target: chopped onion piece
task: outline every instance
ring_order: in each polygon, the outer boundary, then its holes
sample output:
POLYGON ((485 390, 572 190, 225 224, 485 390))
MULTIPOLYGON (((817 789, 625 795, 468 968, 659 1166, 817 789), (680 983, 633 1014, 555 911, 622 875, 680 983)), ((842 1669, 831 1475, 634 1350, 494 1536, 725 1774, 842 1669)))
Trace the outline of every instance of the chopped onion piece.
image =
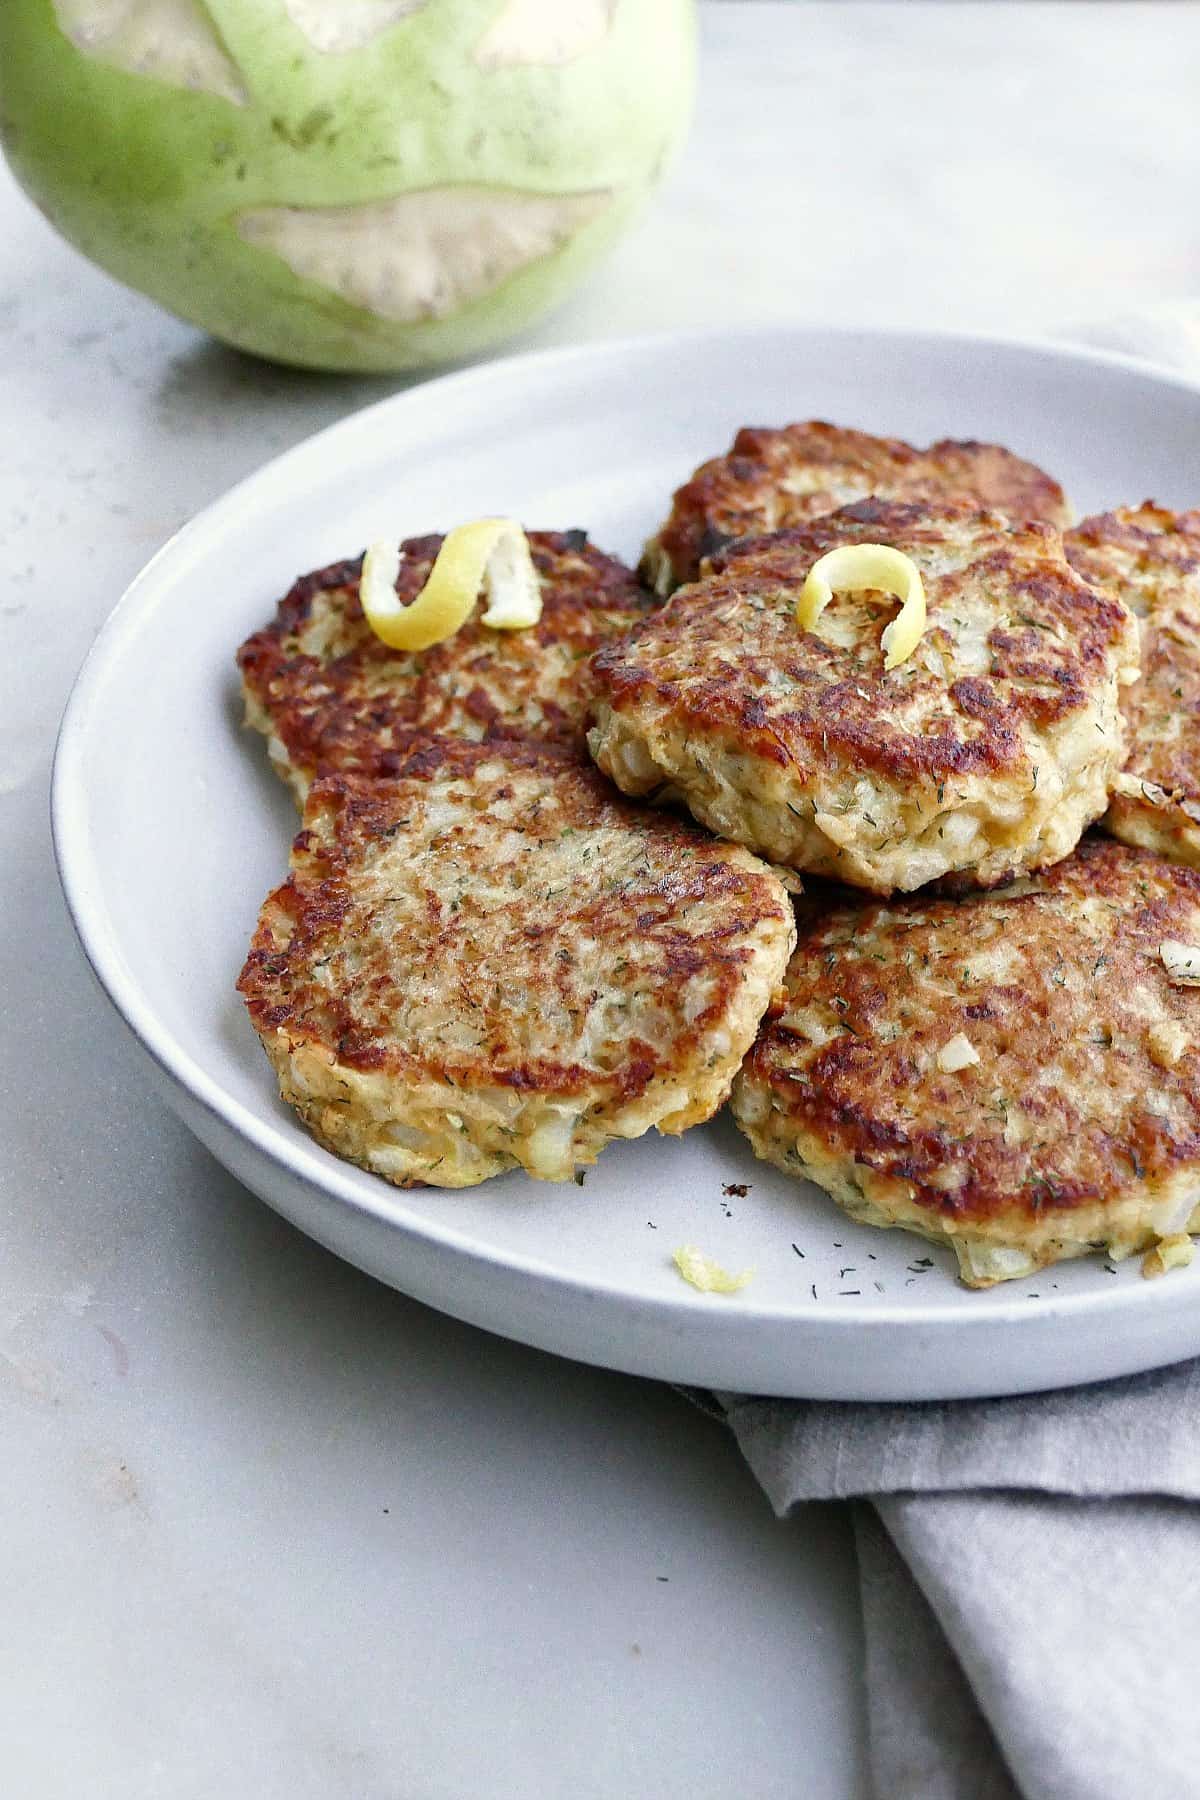
POLYGON ((1200 985, 1200 946, 1187 944, 1174 940, 1164 940, 1160 945, 1160 956, 1171 982, 1180 985, 1200 985))
POLYGON ((1189 1266, 1194 1256, 1194 1246, 1191 1238, 1186 1234, 1175 1234, 1161 1239, 1145 1256, 1142 1266, 1142 1274, 1147 1278, 1152 1278, 1165 1274, 1172 1268, 1189 1266))
POLYGON ((958 1033, 938 1050, 936 1061, 939 1069, 945 1073, 953 1073, 978 1064, 981 1059, 968 1037, 962 1033, 958 1033))
POLYGON ((743 1289, 752 1278, 753 1270, 745 1270, 736 1275, 728 1272, 722 1266, 695 1247, 684 1245, 675 1250, 673 1260, 681 1277, 700 1292, 730 1294, 743 1289))

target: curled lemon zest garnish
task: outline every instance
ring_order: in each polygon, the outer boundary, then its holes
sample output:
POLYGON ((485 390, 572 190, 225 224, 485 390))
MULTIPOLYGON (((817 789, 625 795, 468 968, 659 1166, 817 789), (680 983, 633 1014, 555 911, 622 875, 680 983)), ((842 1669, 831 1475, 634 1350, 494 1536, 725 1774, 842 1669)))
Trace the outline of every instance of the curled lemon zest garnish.
POLYGON ((697 1248, 685 1245, 678 1248, 672 1256, 678 1272, 684 1280, 701 1292, 731 1294, 744 1288, 752 1278, 753 1270, 746 1270, 733 1275, 697 1248))
POLYGON ((882 591, 901 600, 901 610, 885 628, 880 640, 885 656, 885 670, 891 670, 907 659, 918 644, 926 625, 926 602, 922 580, 917 566, 907 555, 887 545, 867 543, 839 546, 819 559, 809 572, 800 594, 796 616, 800 627, 811 631, 834 592, 882 591))
POLYGON ((391 649, 422 651, 453 636, 470 617, 482 588, 489 604, 480 621, 494 630, 517 630, 536 624, 542 612, 541 590, 525 533, 514 520, 502 518, 480 520, 457 527, 446 536, 422 590, 408 605, 400 602, 394 587, 401 563, 398 546, 386 540, 373 543, 364 555, 359 592, 363 613, 372 630, 391 649))

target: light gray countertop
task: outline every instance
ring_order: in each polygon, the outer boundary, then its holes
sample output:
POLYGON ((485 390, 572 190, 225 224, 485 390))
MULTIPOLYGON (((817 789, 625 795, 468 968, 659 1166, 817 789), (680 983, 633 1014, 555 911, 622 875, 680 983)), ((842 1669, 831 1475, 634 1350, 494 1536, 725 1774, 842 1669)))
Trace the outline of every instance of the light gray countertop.
MULTIPOLYGON (((5 1792, 35 1800, 363 1797, 414 1800, 781 1796, 844 1800, 864 1791, 860 1639, 849 1522, 834 1508, 779 1525, 721 1430, 664 1388, 563 1363, 480 1334, 386 1291, 303 1239, 231 1181, 150 1094, 119 1028, 82 965, 58 897, 46 829, 46 787, 55 726, 78 662, 127 580, 180 522, 276 452, 398 383, 289 375, 229 354, 96 273, 59 242, 0 172, 0 993, 0 1399, 6 1476, 0 1483, 0 1722, 5 1792)), ((738 4, 704 8, 705 67, 692 145, 658 204, 580 296, 527 340, 538 345, 670 325, 763 318, 1049 330, 1200 290, 1195 218, 1200 10, 1168 5, 738 4)))

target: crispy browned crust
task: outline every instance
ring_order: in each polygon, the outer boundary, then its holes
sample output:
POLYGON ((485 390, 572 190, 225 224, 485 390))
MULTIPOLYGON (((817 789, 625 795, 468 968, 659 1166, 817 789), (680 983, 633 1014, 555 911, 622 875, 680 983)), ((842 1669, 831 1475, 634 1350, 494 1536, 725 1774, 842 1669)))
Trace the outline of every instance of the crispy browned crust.
MULTIPOLYGON (((447 739, 409 745, 390 781, 334 775, 312 784, 288 879, 266 901, 239 984, 253 1022, 282 1074, 300 1060, 343 1076, 385 1077, 392 1084, 386 1104, 402 1119, 407 1096, 437 1091, 453 1117, 505 1089, 528 1103, 572 1104, 597 1134, 635 1135, 652 1123, 679 1130, 719 1105, 782 973, 794 934, 789 899, 777 878, 750 856, 670 817, 628 805, 586 761, 559 747, 516 741, 479 744, 447 739), (671 1099, 640 1124, 638 1109, 656 1094, 671 1099)), ((327 1096, 313 1106, 288 1093, 330 1147, 371 1162, 339 1140, 347 1123, 327 1096)), ((487 1172, 525 1160, 515 1141, 495 1155, 487 1172)), ((592 1161, 596 1135, 581 1141, 579 1160, 592 1161)))
POLYGON ((1200 990, 1171 983, 1159 953, 1163 940, 1195 942, 1200 931, 1200 873, 1101 838, 1091 838, 1067 860, 1010 889, 958 901, 923 899, 841 906, 802 921, 783 1001, 751 1051, 734 1095, 739 1116, 753 1097, 769 1099, 773 1161, 797 1144, 809 1171, 820 1157, 880 1198, 890 1191, 946 1231, 1003 1218, 1017 1243, 1023 1230, 1071 1232, 1071 1215, 1159 1189, 1200 1166, 1200 990), (968 1038, 980 1061, 956 1073, 939 1072, 937 1052, 960 1032, 968 1038), (1152 1034, 1174 1025, 1186 1032, 1186 1047, 1171 1067, 1152 1034))
POLYGON ((1176 513, 1149 503, 1088 518, 1065 536, 1068 558, 1088 582, 1118 594, 1138 618, 1141 643, 1142 678, 1123 693, 1122 706, 1128 729, 1128 754, 1103 825, 1119 838, 1200 866, 1200 510, 1176 513))
MULTIPOLYGON (((639 620, 653 603, 629 568, 589 544, 584 532, 533 532, 528 535, 543 589, 543 610, 539 625, 520 631, 495 631, 481 625, 479 608, 453 638, 422 653, 400 653, 384 645, 364 620, 358 596, 361 557, 302 576, 280 603, 274 621, 245 641, 237 654, 251 722, 274 736, 272 754, 301 794, 318 770, 389 776, 395 772, 404 741, 413 731, 455 733, 477 740, 516 734, 579 745, 589 696, 588 657, 601 642, 639 620)), ((421 591, 442 541, 439 535, 406 540, 396 591, 408 602, 421 591)))
POLYGON ((1071 516, 1061 487, 1045 472, 996 445, 945 440, 922 451, 899 439, 882 438, 815 420, 777 428, 742 428, 727 454, 704 463, 675 495, 670 515, 648 547, 643 569, 660 591, 697 578, 702 560, 733 539, 791 527, 869 496, 902 501, 960 499, 1022 519, 1035 519, 1062 527, 1071 516))
POLYGON ((1090 588, 1065 560, 1060 536, 1049 525, 1021 524, 953 502, 915 506, 884 500, 865 500, 796 528, 733 546, 712 557, 706 578, 681 591, 626 639, 603 645, 595 657, 597 696, 616 713, 668 713, 689 737, 720 744, 757 763, 794 771, 800 788, 819 770, 872 770, 895 785, 917 783, 933 790, 958 776, 1024 773, 1037 781, 1028 733, 1042 733, 1093 706, 1130 634, 1130 618, 1121 603, 1090 588), (795 624, 795 604, 812 563, 837 544, 891 543, 924 567, 928 609, 924 646, 955 657, 955 612, 966 596, 986 591, 995 620, 988 635, 988 671, 949 682, 916 655, 899 669, 885 674, 880 636, 887 611, 869 607, 853 644, 837 643, 795 624))
POLYGON ((667 691, 686 717, 734 732, 746 751, 771 763, 800 765, 842 758, 895 779, 934 782, 962 773, 1010 770, 1028 760, 1022 741, 1023 724, 1042 730, 1092 703, 1094 690, 1129 628, 1125 608, 1091 588, 1067 564, 1058 532, 1047 526, 1020 524, 958 504, 907 504, 868 499, 800 527, 731 547, 710 559, 710 575, 648 620, 641 632, 603 647, 594 661, 600 689, 616 703, 647 690, 667 691), (905 703, 922 716, 919 734, 896 731, 897 673, 885 675, 879 639, 888 612, 876 609, 876 627, 848 649, 797 628, 794 614, 801 587, 815 560, 836 546, 878 540, 925 562, 926 642, 952 641, 954 608, 967 588, 985 583, 998 597, 998 622, 989 635, 990 671, 944 687, 933 672, 910 670, 901 678, 905 703), (791 684, 776 700, 780 674, 791 684), (941 716, 932 728, 930 706, 941 716))

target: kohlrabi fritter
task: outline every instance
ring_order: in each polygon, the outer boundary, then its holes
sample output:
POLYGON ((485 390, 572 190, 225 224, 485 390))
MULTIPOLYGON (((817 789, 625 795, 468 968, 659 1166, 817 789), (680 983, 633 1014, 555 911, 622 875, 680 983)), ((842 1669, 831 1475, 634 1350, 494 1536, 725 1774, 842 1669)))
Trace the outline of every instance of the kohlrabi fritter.
POLYGON ((1119 1257, 1200 1228, 1200 888, 1200 872, 1097 836, 1086 840, 1071 857, 1006 889, 955 900, 924 895, 868 904, 847 896, 806 910, 785 988, 734 1086, 733 1114, 759 1156, 824 1188, 859 1221, 912 1230, 954 1248, 965 1281, 982 1286, 1097 1250, 1119 1257))
MULTIPOLYGON (((238 653, 248 722, 264 734, 272 762, 302 803, 308 785, 320 771, 388 777, 398 769, 413 731, 461 736, 471 740, 515 736, 581 746, 590 696, 590 657, 595 648, 640 620, 653 604, 630 569, 591 545, 582 531, 528 533, 541 590, 542 618, 529 629, 497 632, 482 623, 481 608, 449 639, 417 653, 392 650, 370 628, 359 601, 360 558, 335 564, 300 578, 280 603, 274 620, 247 640, 238 653)), ((433 535, 405 541, 396 591, 406 605, 422 590, 444 539, 433 535)))
POLYGON ((588 740, 598 765, 630 795, 682 801, 707 828, 776 862, 885 894, 949 877, 980 888, 1061 859, 1107 806, 1110 783, 1125 759, 1118 690, 1138 675, 1136 622, 1120 598, 1090 586, 1069 564, 1055 528, 952 502, 913 504, 869 499, 794 529, 733 545, 711 558, 705 578, 679 591, 629 636, 602 646, 594 660, 594 724, 588 740), (838 592, 810 629, 797 623, 797 603, 812 566, 838 546, 892 546, 919 570, 926 602, 925 629, 899 666, 887 668, 881 640, 897 602, 881 592, 838 592))
POLYGON ((1138 508, 1127 508, 1087 519, 1064 537, 1069 559, 1086 580, 1119 596, 1137 617, 1141 643, 1141 678, 1121 695, 1127 730, 1127 756, 1115 779, 1104 828, 1122 840, 1200 867, 1200 511, 1176 513, 1148 502, 1138 508))
POLYGON ((1061 487, 1050 475, 998 445, 944 439, 922 451, 905 442, 810 420, 780 428, 743 428, 728 453, 704 463, 675 495, 669 516, 644 549, 642 567, 646 578, 661 595, 698 578, 702 561, 735 539, 789 528, 868 497, 910 502, 962 499, 1019 519, 1037 519, 1062 527, 1071 516, 1061 487))
POLYGON ((332 774, 312 784, 288 879, 266 900, 239 986, 287 1100, 326 1148, 401 1185, 467 1186, 514 1168, 548 1180, 567 1180, 614 1139, 685 1131, 718 1109, 781 981, 796 934, 790 899, 778 877, 742 848, 717 842, 688 823, 624 801, 583 757, 545 744, 442 739, 409 746, 391 780, 332 774))

